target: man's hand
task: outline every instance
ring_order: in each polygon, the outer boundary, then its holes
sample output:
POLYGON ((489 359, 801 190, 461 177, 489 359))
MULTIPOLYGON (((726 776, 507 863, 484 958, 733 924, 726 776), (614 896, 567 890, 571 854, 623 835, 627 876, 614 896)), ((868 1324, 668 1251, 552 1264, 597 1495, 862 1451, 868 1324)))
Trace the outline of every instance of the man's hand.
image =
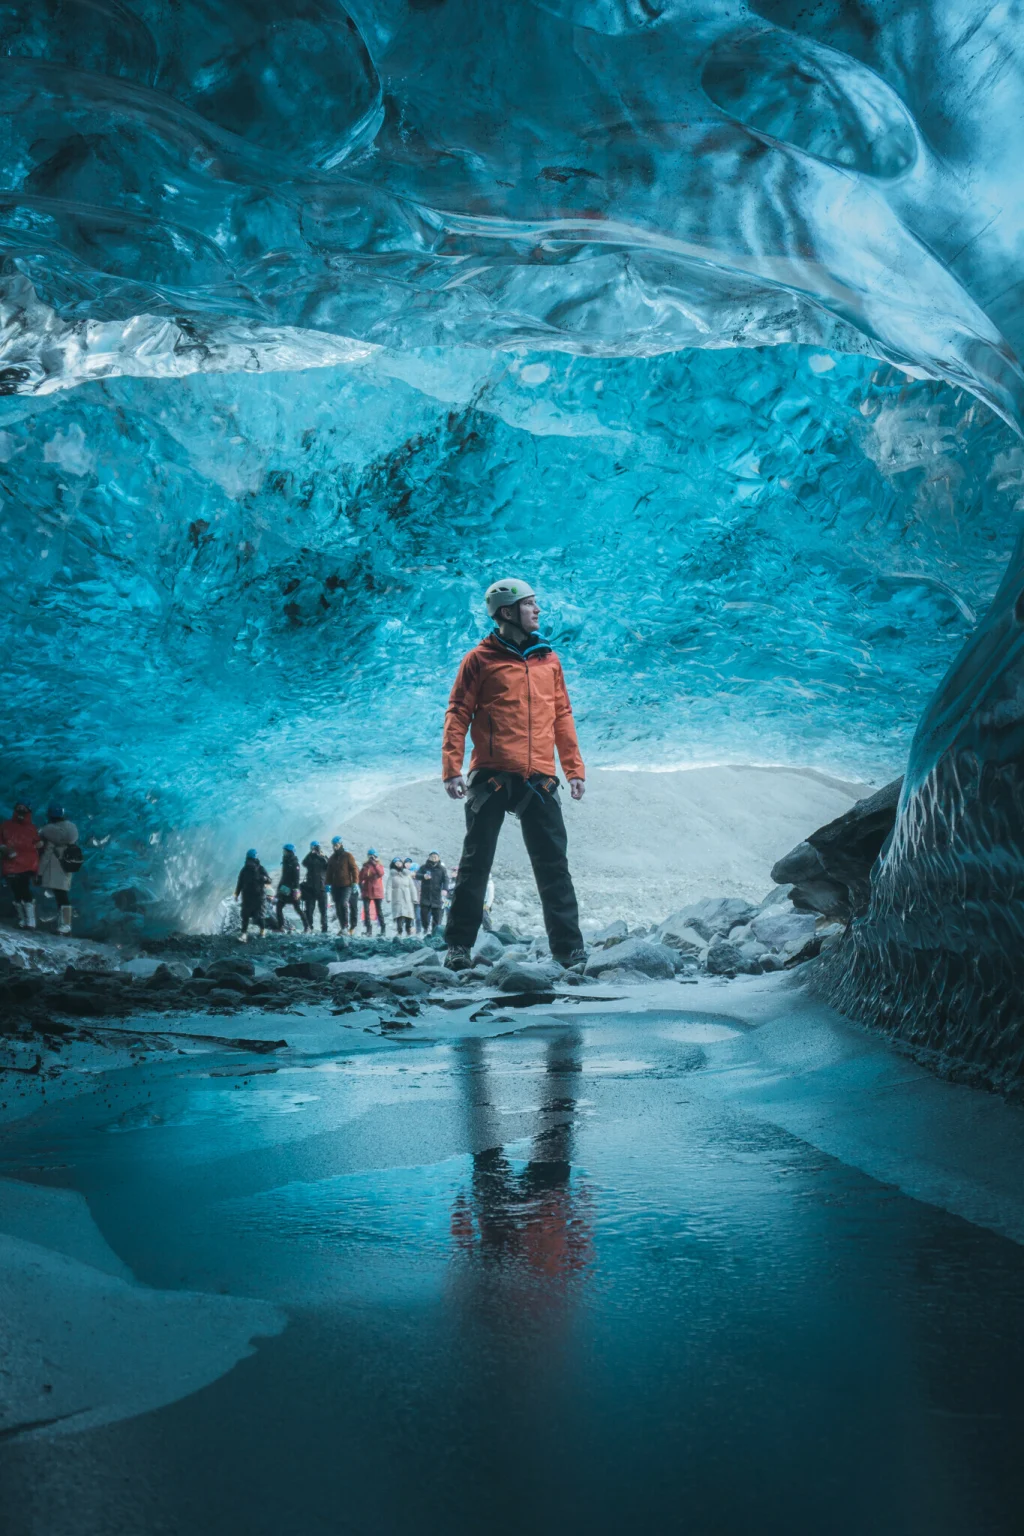
POLYGON ((460 774, 452 778, 445 781, 445 788, 448 795, 453 799, 457 800, 465 797, 467 790, 466 782, 463 776, 460 774))
POLYGON ((240 900, 240 894, 236 893, 234 897, 234 899, 236 902, 240 900))
POLYGON ((570 787, 572 799, 577 801, 583 798, 585 791, 585 780, 576 778, 570 780, 570 787))

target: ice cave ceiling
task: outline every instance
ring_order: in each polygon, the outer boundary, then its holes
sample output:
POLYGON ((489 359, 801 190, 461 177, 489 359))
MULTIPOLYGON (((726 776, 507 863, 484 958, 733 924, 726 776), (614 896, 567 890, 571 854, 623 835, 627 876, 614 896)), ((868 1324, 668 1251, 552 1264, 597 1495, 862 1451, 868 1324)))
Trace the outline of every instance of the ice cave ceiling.
POLYGON ((900 771, 926 701, 987 610, 1016 544, 1021 498, 1021 139, 1024 33, 1017 7, 949 0, 739 4, 697 0, 266 0, 0 0, 0 242, 0 549, 5 569, 4 793, 67 797, 98 842, 90 880, 174 903, 196 886, 206 834, 234 857, 253 823, 272 829, 316 800, 337 811, 373 778, 434 771, 439 717, 457 655, 480 632, 479 587, 499 567, 534 572, 570 673, 584 742, 592 762, 803 761, 878 776, 900 771))

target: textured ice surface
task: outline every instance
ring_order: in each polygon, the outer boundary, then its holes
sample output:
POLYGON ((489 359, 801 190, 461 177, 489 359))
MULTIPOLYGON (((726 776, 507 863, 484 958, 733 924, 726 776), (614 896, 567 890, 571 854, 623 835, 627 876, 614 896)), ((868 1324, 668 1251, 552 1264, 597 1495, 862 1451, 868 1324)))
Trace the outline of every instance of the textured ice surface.
MULTIPOLYGON (((12 265, 68 323, 107 322, 102 347, 129 355, 155 347, 177 373, 176 351, 232 325, 308 330, 402 345, 527 343, 595 354, 650 353, 687 346, 788 341, 838 342, 968 383, 1010 415, 1020 410, 1020 371, 1011 348, 1021 313, 1014 269, 1024 205, 1007 191, 1016 181, 1023 36, 1011 12, 940 0, 913 8, 781 0, 743 7, 712 0, 357 0, 297 0, 284 11, 269 0, 9 0, 0 17, 0 96, 5 134, 0 232, 12 265), (173 318, 181 336, 132 328, 139 314, 173 318)), ((76 377, 92 339, 83 330, 80 349, 19 348, 8 383, 28 387, 51 375, 76 377)))
POLYGON ((963 1073, 1019 1092, 1024 1084, 1024 790, 1024 558, 1018 548, 994 604, 930 704, 915 736, 895 834, 874 875, 870 912, 854 926, 828 985, 831 996, 842 1006, 885 1027, 913 1045, 952 1060, 963 1073))
POLYGON ((927 714, 914 748, 906 804, 844 996, 916 1030, 922 991, 962 1000, 931 1014, 964 1042, 991 1001, 1010 1030, 1019 939, 1019 587, 1013 574, 986 618, 1017 533, 1021 484, 1020 154, 1023 36, 1015 10, 944 0, 918 5, 670 0, 296 0, 285 9, 266 0, 9 0, 0 10, 0 386, 11 394, 1 418, 5 791, 68 798, 91 843, 81 908, 150 923, 198 916, 252 837, 275 842, 297 807, 343 812, 370 786, 428 769, 451 667, 478 630, 482 574, 524 567, 541 586, 592 762, 796 761, 884 779, 901 770, 914 723, 965 641, 971 647, 927 714), (984 976, 952 957, 981 951, 984 976))
POLYGON ((9 793, 63 794, 99 847, 78 889, 134 890, 149 912, 226 878, 252 838, 280 844, 292 812, 342 814, 368 785, 435 772, 439 722, 457 658, 479 635, 482 572, 529 566, 547 604, 546 624, 563 652, 587 754, 593 764, 790 760, 872 778, 898 771, 922 707, 997 587, 1017 519, 1021 456, 1011 430, 967 394, 852 357, 796 347, 611 360, 481 353, 375 354, 359 362, 302 373, 118 380, 0 405, 0 554, 9 577, 0 626, 9 679, 5 707, 9 793))

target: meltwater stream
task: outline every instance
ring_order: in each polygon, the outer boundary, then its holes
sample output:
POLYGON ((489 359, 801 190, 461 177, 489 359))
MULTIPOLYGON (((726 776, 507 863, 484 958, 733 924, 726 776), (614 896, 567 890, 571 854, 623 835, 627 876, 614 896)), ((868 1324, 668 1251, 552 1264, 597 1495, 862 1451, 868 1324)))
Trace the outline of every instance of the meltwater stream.
MULTIPOLYGON (((196 1055, 97 1079, 96 1090, 8 1128, 0 1169, 25 1195, 77 1190, 111 1251, 155 1297, 209 1293, 281 1313, 234 1368, 202 1373, 163 1407, 70 1435, 56 1425, 0 1443, 0 1493, 8 1536, 416 1533, 685 1531, 695 1536, 828 1532, 830 1536, 978 1536, 1017 1530, 1024 1478, 1018 1443, 1024 1405, 1024 1251, 1017 1243, 870 1176, 783 1127, 772 1100, 806 1091, 755 1046, 761 1031, 722 1014, 585 1012, 581 1007, 422 1021, 399 1042, 311 1013, 277 1062, 196 1055)), ((827 1049, 884 1066, 876 1124, 911 1123, 901 1092, 917 1070, 853 1031, 827 1049)), ((951 1097, 951 1136, 966 1103, 979 1128, 1006 1106, 921 1076, 925 1094, 951 1097)))

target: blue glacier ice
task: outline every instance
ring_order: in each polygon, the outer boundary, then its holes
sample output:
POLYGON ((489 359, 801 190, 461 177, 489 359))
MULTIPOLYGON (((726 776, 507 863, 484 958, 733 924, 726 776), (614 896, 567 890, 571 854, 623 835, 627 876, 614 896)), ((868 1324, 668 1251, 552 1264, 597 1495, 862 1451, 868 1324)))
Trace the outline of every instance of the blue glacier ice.
POLYGON ((592 762, 795 761, 890 777, 911 761, 897 830, 836 985, 852 1008, 917 1038, 947 997, 951 1039, 994 1008, 1001 1021, 989 1055, 1010 1050, 1022 964, 1021 699, 1022 299, 1024 34, 1013 7, 976 8, 955 0, 735 4, 719 0, 301 0, 5 0, 0 7, 0 488, 5 591, 4 792, 71 800, 92 845, 80 902, 90 923, 158 926, 200 918, 248 835, 320 795, 340 807, 371 780, 433 770, 439 714, 455 658, 478 633, 481 572, 527 563, 545 595, 592 762), (965 981, 964 954, 984 956, 985 978, 965 981))

